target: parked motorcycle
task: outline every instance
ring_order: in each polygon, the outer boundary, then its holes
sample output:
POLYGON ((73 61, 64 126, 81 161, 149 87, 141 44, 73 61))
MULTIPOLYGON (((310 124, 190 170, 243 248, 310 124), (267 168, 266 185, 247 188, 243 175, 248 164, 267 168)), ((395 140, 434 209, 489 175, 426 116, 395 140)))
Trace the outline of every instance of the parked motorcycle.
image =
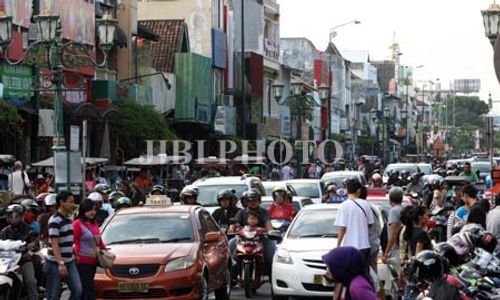
POLYGON ((22 283, 22 275, 20 272, 18 264, 22 257, 22 253, 25 246, 25 241, 0 240, 0 299, 20 299, 23 290, 22 283))

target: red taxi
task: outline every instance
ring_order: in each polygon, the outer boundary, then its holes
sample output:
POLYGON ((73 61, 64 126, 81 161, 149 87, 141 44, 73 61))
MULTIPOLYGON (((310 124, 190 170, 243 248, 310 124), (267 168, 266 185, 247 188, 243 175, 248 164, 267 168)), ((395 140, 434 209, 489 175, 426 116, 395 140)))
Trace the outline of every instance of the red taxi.
POLYGON ((110 251, 116 255, 114 266, 110 269, 98 269, 95 279, 98 299, 138 299, 149 298, 172 299, 208 299, 208 295, 214 291, 216 299, 229 299, 231 283, 229 267, 230 257, 227 239, 207 211, 197 206, 147 206, 124 209, 111 216, 102 227, 103 239, 110 251))

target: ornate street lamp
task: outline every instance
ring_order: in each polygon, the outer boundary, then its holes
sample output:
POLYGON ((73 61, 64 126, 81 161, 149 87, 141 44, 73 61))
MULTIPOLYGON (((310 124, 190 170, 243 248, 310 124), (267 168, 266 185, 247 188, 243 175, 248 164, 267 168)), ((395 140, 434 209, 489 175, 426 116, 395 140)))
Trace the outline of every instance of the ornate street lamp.
POLYGON ((500 28, 500 6, 494 0, 494 3, 490 5, 488 9, 481 11, 483 18, 483 22, 484 24, 486 37, 490 40, 490 42, 494 47, 500 28))
POLYGON ((404 104, 402 109, 401 112, 401 119, 407 119, 407 106, 408 105, 404 104))
POLYGON ((100 46, 106 53, 113 47, 114 43, 115 31, 116 33, 117 20, 113 19, 110 15, 106 15, 101 19, 96 20, 96 24, 99 41, 100 46))
POLYGON ((384 110, 384 117, 389 118, 390 116, 390 110, 387 106, 384 110))
POLYGON ((328 99, 329 94, 330 90, 330 86, 323 84, 318 87, 319 95, 322 100, 324 100, 328 99))
POLYGON ((281 104, 281 102, 280 102, 283 96, 284 91, 284 87, 283 83, 276 81, 272 86, 273 94, 275 99, 278 104, 281 104))
POLYGON ((301 81, 295 80, 293 80, 291 84, 291 91, 293 95, 293 96, 300 95, 301 95, 304 87, 304 85, 301 81))
POLYGON ((36 23, 37 30, 38 36, 37 35, 38 40, 42 41, 47 42, 54 40, 57 36, 57 30, 60 23, 60 19, 58 15, 43 14, 36 16, 35 15, 34 19, 36 23))
POLYGON ((375 121, 377 118, 377 109, 373 108, 370 110, 370 115, 373 121, 375 121))
POLYGON ((12 16, 8 16, 4 15, 0 17, 0 47, 4 47, 10 44, 10 43, 12 39, 12 16))

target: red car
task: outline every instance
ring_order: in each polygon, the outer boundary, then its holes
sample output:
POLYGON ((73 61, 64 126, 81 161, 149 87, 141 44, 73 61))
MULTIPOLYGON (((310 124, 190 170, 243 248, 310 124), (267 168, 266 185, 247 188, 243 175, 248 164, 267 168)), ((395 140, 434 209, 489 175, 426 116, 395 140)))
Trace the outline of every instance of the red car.
POLYGON ((139 299, 148 298, 171 299, 208 299, 208 295, 214 291, 217 299, 229 299, 231 286, 230 273, 230 256, 227 238, 206 210, 197 206, 184 206, 148 206, 124 209, 111 216, 102 227, 102 234, 105 244, 116 257, 114 265, 111 269, 98 269, 95 279, 98 299, 139 299))

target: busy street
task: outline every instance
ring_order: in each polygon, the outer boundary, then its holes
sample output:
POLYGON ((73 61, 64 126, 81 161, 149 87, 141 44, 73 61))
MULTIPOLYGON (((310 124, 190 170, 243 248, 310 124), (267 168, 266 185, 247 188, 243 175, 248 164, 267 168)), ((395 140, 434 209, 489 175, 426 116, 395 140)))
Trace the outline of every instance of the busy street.
POLYGON ((235 300, 473 300, 500 299, 500 4, 493 0, 456 1, 336 0, 0 0, 0 300, 101 300, 112 299, 235 300))

